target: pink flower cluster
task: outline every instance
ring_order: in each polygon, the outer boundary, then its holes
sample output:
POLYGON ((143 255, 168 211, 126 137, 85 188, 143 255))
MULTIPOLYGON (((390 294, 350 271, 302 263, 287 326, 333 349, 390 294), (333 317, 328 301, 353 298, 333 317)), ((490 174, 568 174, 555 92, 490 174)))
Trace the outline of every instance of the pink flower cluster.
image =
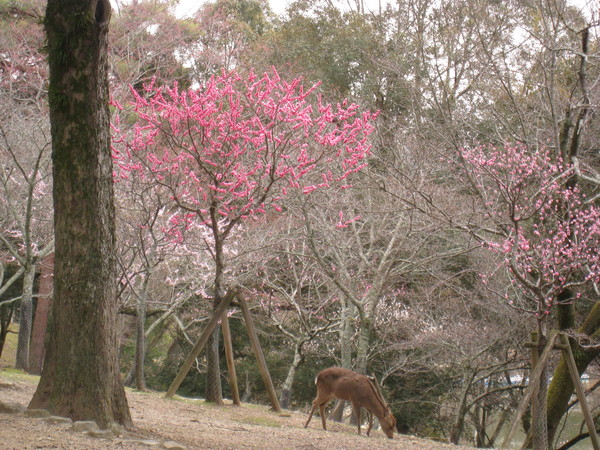
MULTIPOLYGON (((347 177, 365 166, 370 149, 367 139, 371 132, 376 114, 359 111, 358 105, 343 103, 335 105, 326 104, 316 92, 317 85, 305 90, 299 78, 287 83, 274 70, 261 76, 251 73, 246 76, 233 72, 214 77, 200 89, 180 90, 178 86, 147 85, 142 93, 131 89, 134 99, 132 114, 136 123, 132 132, 127 132, 118 115, 113 123, 115 167, 121 172, 116 177, 127 177, 130 171, 142 172, 170 191, 173 199, 186 213, 181 223, 189 223, 191 213, 197 222, 206 225, 222 220, 230 222, 265 213, 269 208, 281 212, 284 199, 293 188, 308 194, 317 189, 348 186, 347 177)), ((123 109, 115 101, 116 109, 123 109)))
POLYGON ((506 145, 501 148, 482 146, 462 149, 461 155, 465 163, 466 173, 482 199, 488 218, 494 223, 497 233, 486 235, 482 246, 500 255, 513 281, 513 285, 521 292, 523 299, 530 299, 530 305, 522 308, 541 318, 547 316, 557 301, 557 296, 566 289, 591 281, 600 282, 600 208, 586 201, 586 197, 574 183, 567 183, 574 174, 572 168, 561 161, 554 161, 549 149, 544 148, 533 151, 522 145, 506 145))

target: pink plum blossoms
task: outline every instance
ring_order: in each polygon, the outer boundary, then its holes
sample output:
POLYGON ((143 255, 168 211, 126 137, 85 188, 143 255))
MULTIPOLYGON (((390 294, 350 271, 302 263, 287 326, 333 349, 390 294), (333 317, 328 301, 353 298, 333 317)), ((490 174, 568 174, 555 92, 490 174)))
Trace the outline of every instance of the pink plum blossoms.
POLYGON ((316 86, 305 90, 299 78, 287 83, 274 71, 258 76, 253 73, 245 76, 233 72, 214 77, 200 89, 179 90, 177 84, 171 87, 148 84, 143 92, 132 91, 135 103, 133 110, 135 125, 132 132, 121 131, 121 119, 117 115, 114 125, 114 158, 121 178, 134 169, 154 178, 157 184, 168 190, 180 213, 170 218, 174 227, 186 227, 197 224, 219 229, 225 236, 239 220, 267 213, 268 209, 279 213, 284 210, 285 198, 292 189, 308 194, 317 189, 348 187, 347 177, 365 167, 370 148, 367 138, 372 131, 375 114, 361 111, 357 105, 344 103, 336 105, 326 104, 316 92, 316 86))
POLYGON ((549 149, 531 150, 522 145, 506 145, 501 148, 482 146, 462 149, 461 153, 469 180, 483 201, 488 219, 493 223, 496 233, 486 233, 482 239, 483 246, 499 255, 513 283, 513 288, 520 294, 518 302, 511 299, 509 303, 530 312, 540 319, 547 316, 556 304, 561 293, 584 283, 600 281, 600 211, 596 205, 588 202, 583 192, 569 180, 574 174, 572 168, 562 161, 554 162, 549 149))

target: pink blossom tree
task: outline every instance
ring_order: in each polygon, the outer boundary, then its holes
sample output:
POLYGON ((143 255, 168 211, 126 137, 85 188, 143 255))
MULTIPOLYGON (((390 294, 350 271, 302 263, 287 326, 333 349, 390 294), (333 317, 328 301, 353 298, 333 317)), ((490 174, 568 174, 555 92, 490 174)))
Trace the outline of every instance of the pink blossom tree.
MULTIPOLYGON (((182 240, 184 231, 198 226, 210 232, 204 237, 215 268, 213 295, 215 307, 224 293, 226 258, 225 245, 233 230, 243 222, 260 216, 286 212, 286 196, 296 190, 307 195, 318 189, 341 189, 349 187, 348 177, 365 166, 370 148, 367 139, 373 129, 372 122, 376 115, 369 112, 361 112, 358 105, 345 102, 337 105, 327 104, 317 92, 317 84, 305 90, 299 78, 286 83, 274 69, 260 76, 250 72, 247 76, 232 72, 213 77, 199 89, 179 90, 177 84, 171 87, 149 84, 141 94, 133 90, 135 126, 131 132, 122 127, 119 115, 115 120, 114 155, 123 177, 132 171, 139 171, 154 181, 157 188, 168 192, 178 212, 171 217, 170 231, 174 240, 182 240)), ((218 367, 218 329, 208 351, 207 400, 222 403, 218 367)))
MULTIPOLYGON (((574 297, 565 294, 587 283, 600 281, 600 208, 576 185, 569 182, 574 173, 573 166, 555 159, 550 149, 544 148, 533 151, 522 145, 506 145, 502 147, 480 146, 462 149, 461 155, 465 163, 465 173, 482 202, 488 227, 478 234, 484 248, 497 255, 499 263, 496 270, 505 269, 511 284, 498 293, 515 307, 536 317, 541 332, 545 333, 546 322, 554 307, 564 302, 574 302, 574 297)), ((482 280, 492 289, 490 274, 484 274, 482 280)))
MULTIPOLYGON (((558 157, 547 148, 530 149, 523 145, 505 145, 501 148, 482 146, 462 149, 461 153, 466 173, 473 187, 483 202, 487 223, 478 235, 484 247, 496 255, 499 263, 496 270, 505 269, 510 283, 499 292, 515 308, 535 316, 538 327, 538 345, 546 345, 548 319, 554 310, 569 308, 580 295, 581 287, 588 284, 596 286, 600 279, 600 211, 594 197, 588 198, 576 182, 577 168, 558 157)), ((531 426, 533 447, 539 447, 552 438, 552 431, 565 409, 553 408, 554 414, 546 416, 546 411, 538 407, 531 426), (550 438, 538 430, 550 430, 550 438)), ((545 405, 547 400, 557 406, 559 397, 569 397, 573 389, 556 383, 553 394, 548 389, 545 367, 536 394, 538 405, 545 405)), ((491 288, 493 282, 486 273, 483 277, 484 284, 491 288)), ((558 367, 554 379, 564 378, 564 370, 558 367)), ((561 322, 564 314, 557 314, 560 328, 572 326, 561 322)))

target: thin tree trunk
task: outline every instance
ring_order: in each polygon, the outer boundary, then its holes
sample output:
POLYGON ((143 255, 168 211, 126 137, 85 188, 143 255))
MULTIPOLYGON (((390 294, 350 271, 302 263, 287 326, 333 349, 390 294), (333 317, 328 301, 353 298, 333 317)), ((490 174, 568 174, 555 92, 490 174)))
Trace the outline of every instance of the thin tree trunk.
POLYGON ((23 277, 23 286, 20 307, 20 313, 18 343, 16 358, 16 368, 29 372, 29 355, 33 315, 33 287, 35 276, 35 266, 29 263, 26 268, 23 277))
MULTIPOLYGON (((15 302, 0 302, 0 357, 4 347, 6 337, 12 318, 15 307, 15 302)), ((2 297, 11 286, 23 275, 24 269, 22 266, 12 274, 8 280, 4 280, 7 275, 6 266, 0 263, 0 297, 2 297)))
POLYGON ((136 315, 136 341, 135 364, 135 379, 136 389, 143 391, 146 390, 144 369, 144 365, 146 350, 145 327, 148 291, 149 285, 150 275, 149 273, 145 273, 140 294, 138 299, 136 315))
MULTIPOLYGON (((343 368, 352 369, 352 345, 351 341, 354 333, 354 307, 351 302, 344 298, 343 293, 339 292, 342 299, 342 313, 340 335, 341 359, 341 365, 343 368)), ((333 421, 342 422, 343 420, 343 414, 346 402, 342 400, 336 400, 334 407, 328 418, 333 421)))
POLYGON ((294 347, 294 355, 292 363, 289 368, 286 378, 282 386, 282 391, 280 397, 280 404, 281 408, 286 409, 289 407, 292 393, 292 388, 296 373, 298 368, 303 361, 302 351, 303 341, 297 341, 294 347))
POLYGON ((365 374, 367 369, 368 361, 368 355, 373 326, 371 318, 366 316, 361 319, 361 325, 359 330, 359 334, 357 352, 356 365, 355 370, 360 373, 365 374))
MULTIPOLYGON (((158 343, 162 338, 166 329, 162 329, 159 333, 156 334, 150 342, 146 346, 146 353, 150 352, 158 343)), ((135 379, 136 367, 135 362, 131 367, 127 375, 124 380, 124 386, 132 386, 135 379)), ((147 329, 145 335, 146 343, 149 336, 148 330, 147 329)))
POLYGON ((13 313, 14 307, 12 303, 5 304, 0 302, 0 357, 2 356, 3 350, 8 332, 8 328, 11 322, 12 317, 13 313))
POLYGON ((51 299, 53 287, 53 276, 54 268, 53 255, 44 259, 41 264, 41 272, 32 333, 30 349, 30 363, 29 372, 37 375, 41 374, 45 353, 45 342, 48 322, 51 304, 51 299))
POLYGON ((467 405, 468 395, 470 390, 472 386, 472 381, 475 375, 476 374, 472 373, 469 381, 465 383, 461 396, 460 402, 457 406, 457 411, 455 420, 451 430, 449 439, 451 443, 456 445, 459 443, 462 433, 464 429, 465 417, 468 411, 467 405))
MULTIPOLYGON (((531 447, 536 450, 549 448, 549 441, 547 422, 547 393, 548 389, 547 374, 547 362, 541 361, 544 365, 541 370, 538 384, 533 391, 531 398, 530 412, 531 414, 531 421, 527 437, 523 446, 531 447)), ((532 333, 532 341, 538 344, 531 349, 531 365, 532 371, 535 370, 540 362, 539 359, 546 345, 547 339, 545 332, 546 324, 542 321, 538 323, 538 332, 532 333)))
MULTIPOLYGON (((205 400, 219 405, 223 405, 222 387, 220 373, 220 357, 219 353, 220 331, 220 327, 216 327, 207 342, 206 348, 207 370, 206 379, 205 400)), ((213 311, 217 310, 223 295, 223 286, 222 288, 224 270, 223 237, 220 233, 214 205, 211 209, 211 214, 213 225, 213 234, 215 245, 214 253, 215 263, 215 290, 213 307, 213 311)))
POLYGON ((342 318, 340 334, 341 360, 341 366, 348 369, 352 369, 352 345, 351 341, 354 333, 354 308, 351 302, 344 300, 342 304, 342 318))
POLYGON ((220 373, 220 359, 219 354, 220 328, 217 326, 211 335, 207 343, 207 348, 206 352, 207 362, 206 387, 206 393, 205 397, 206 401, 212 402, 218 405, 223 405, 222 392, 222 387, 220 373))

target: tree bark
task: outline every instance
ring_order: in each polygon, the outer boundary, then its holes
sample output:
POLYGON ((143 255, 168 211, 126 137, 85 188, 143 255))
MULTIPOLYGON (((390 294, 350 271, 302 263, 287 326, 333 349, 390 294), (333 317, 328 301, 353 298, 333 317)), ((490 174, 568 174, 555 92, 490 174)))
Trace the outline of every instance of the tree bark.
POLYGON ((126 425, 132 424, 118 365, 118 353, 115 239, 115 218, 110 139, 107 50, 108 28, 111 8, 109 0, 48 0, 45 21, 48 44, 48 57, 50 73, 49 98, 52 140, 53 186, 55 236, 55 284, 53 304, 48 330, 49 337, 46 349, 46 359, 39 384, 29 407, 46 409, 55 414, 77 420, 94 420, 104 429, 114 422, 126 425))

